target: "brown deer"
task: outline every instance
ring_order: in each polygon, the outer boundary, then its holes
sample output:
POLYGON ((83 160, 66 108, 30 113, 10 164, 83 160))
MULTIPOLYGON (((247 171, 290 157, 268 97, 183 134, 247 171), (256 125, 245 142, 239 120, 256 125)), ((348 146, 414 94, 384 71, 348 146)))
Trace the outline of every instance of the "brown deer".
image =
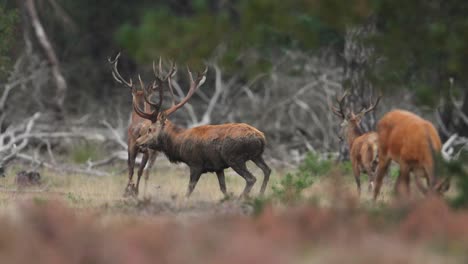
POLYGON ((361 188, 360 175, 363 170, 367 173, 369 180, 369 186, 368 188, 371 192, 374 182, 374 174, 376 166, 378 144, 377 139, 377 132, 371 132, 363 133, 360 124, 363 116, 368 113, 374 110, 381 98, 380 96, 373 105, 372 103, 368 108, 363 109, 358 113, 356 114, 348 108, 343 108, 344 100, 348 94, 347 90, 340 98, 336 98, 339 107, 335 107, 330 104, 331 109, 333 113, 342 119, 342 122, 340 126, 340 140, 343 140, 343 135, 346 139, 350 153, 350 158, 359 195, 361 192, 361 188))
MULTIPOLYGON (((146 191, 147 181, 149 177, 149 173, 157 157, 157 151, 143 147, 139 147, 135 144, 137 139, 148 132, 148 130, 151 125, 151 121, 140 117, 133 109, 131 117, 131 121, 128 127, 128 182, 123 196, 134 195, 138 195, 140 180, 146 165, 145 176, 145 186, 144 190, 146 191), (137 179, 136 186, 133 182, 133 178, 135 162, 138 153, 142 153, 143 156, 137 172, 137 179)), ((118 70, 118 60, 120 56, 120 53, 116 55, 114 60, 108 59, 112 66, 112 75, 117 82, 130 88, 132 94, 133 102, 137 104, 144 103, 144 113, 151 113, 151 104, 145 100, 145 93, 148 93, 148 89, 159 90, 162 102, 162 92, 169 79, 175 74, 176 70, 174 64, 169 74, 162 78, 161 60, 159 64, 159 77, 153 66, 153 70, 156 78, 153 84, 145 87, 145 85, 139 75, 139 80, 141 88, 137 89, 131 78, 128 82, 122 77, 118 70)))
MULTIPOLYGON (((135 98, 133 102, 134 111, 140 116, 152 122, 147 134, 143 135, 137 139, 137 145, 145 148, 149 148, 163 152, 172 163, 182 162, 188 165, 190 169, 190 180, 186 196, 189 197, 193 191, 201 175, 207 172, 216 172, 221 192, 227 196, 224 170, 230 167, 246 180, 246 185, 240 197, 247 196, 257 179, 246 168, 246 162, 251 160, 263 171, 264 177, 261 187, 260 194, 264 193, 270 176, 271 170, 262 157, 266 143, 265 135, 255 128, 244 123, 235 123, 216 125, 204 125, 187 129, 179 127, 166 119, 185 104, 205 81, 207 69, 194 81, 192 74, 188 68, 188 73, 190 80, 190 87, 186 96, 177 104, 173 104, 169 109, 163 110, 156 108, 151 114, 140 109, 135 98)), ((172 86, 168 85, 172 94, 172 86)), ((150 99, 145 95, 148 103, 150 99)))
POLYGON ((395 190, 397 195, 401 192, 400 185, 403 184, 405 194, 408 195, 410 190, 410 172, 414 173, 417 186, 422 192, 427 192, 420 182, 420 178, 426 178, 430 192, 442 192, 447 190, 449 186, 448 178, 441 180, 437 180, 434 173, 435 153, 440 152, 441 148, 441 141, 438 133, 433 124, 411 112, 400 110, 394 110, 384 115, 378 122, 377 129, 379 144, 378 165, 376 175, 376 183, 374 191, 374 200, 376 199, 380 191, 383 178, 387 171, 392 160, 399 164, 400 168, 400 173, 395 184, 395 190))

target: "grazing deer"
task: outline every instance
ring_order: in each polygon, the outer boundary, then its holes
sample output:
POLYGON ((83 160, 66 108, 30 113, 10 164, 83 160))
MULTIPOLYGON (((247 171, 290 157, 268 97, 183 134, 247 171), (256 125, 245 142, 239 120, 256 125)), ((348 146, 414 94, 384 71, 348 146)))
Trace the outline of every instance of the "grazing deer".
POLYGON ((381 97, 378 97, 377 101, 373 104, 356 114, 351 110, 343 106, 345 97, 348 95, 346 91, 340 98, 336 98, 338 104, 338 108, 331 105, 330 106, 333 113, 342 119, 340 134, 340 140, 343 140, 342 136, 343 134, 346 138, 350 153, 350 158, 359 195, 361 192, 360 174, 363 169, 367 174, 369 179, 369 185, 368 189, 371 191, 373 187, 378 145, 376 132, 371 132, 363 133, 360 124, 363 116, 375 109, 379 102, 381 97))
MULTIPOLYGON (((262 156, 266 143, 265 135, 255 128, 246 124, 238 123, 199 126, 187 129, 179 127, 166 119, 185 104, 205 81, 207 69, 194 80, 189 69, 190 87, 186 96, 178 104, 174 103, 169 109, 161 110, 159 104, 152 103, 145 93, 146 101, 153 105, 158 105, 152 113, 148 113, 140 109, 134 97, 133 104, 135 112, 141 117, 151 121, 152 125, 148 128, 148 132, 137 139, 137 145, 145 148, 149 148, 163 152, 172 163, 182 162, 188 165, 190 169, 190 180, 186 196, 189 197, 193 191, 201 175, 207 172, 216 172, 221 192, 227 196, 224 169, 230 167, 246 180, 246 184, 241 196, 247 196, 257 179, 247 169, 246 162, 251 160, 263 171, 264 177, 261 187, 260 194, 264 193, 270 176, 271 170, 265 162, 262 156)), ((169 85, 170 92, 173 94, 171 85, 169 85)))
MULTIPOLYGON (((133 109, 131 117, 131 121, 128 128, 128 182, 125 191, 124 196, 133 195, 138 195, 140 180, 147 163, 148 165, 145 171, 145 189, 146 191, 147 181, 149 177, 149 173, 157 157, 157 151, 142 147, 138 147, 136 143, 136 139, 147 133, 151 123, 148 119, 141 118, 133 109), (137 181, 136 186, 133 182, 133 178, 135 162, 138 153, 142 153, 143 157, 138 169, 137 176, 137 181)), ((112 65, 112 75, 116 81, 130 88, 132 94, 133 102, 137 104, 144 103, 144 113, 150 113, 152 105, 146 101, 144 95, 150 87, 154 90, 159 89, 162 97, 163 87, 167 82, 175 73, 176 69, 173 65, 172 70, 164 77, 162 77, 161 62, 159 64, 159 68, 160 76, 157 75, 153 66, 153 70, 156 78, 152 85, 146 87, 139 75, 139 80, 141 89, 137 89, 131 78, 129 82, 124 79, 119 72, 117 67, 120 54, 119 52, 114 60, 109 59, 109 61, 112 65)))
POLYGON ((399 164, 400 168, 400 173, 395 184, 396 195, 400 193, 400 185, 403 184, 405 194, 408 195, 410 190, 410 173, 414 172, 416 185, 422 192, 426 192, 420 181, 421 176, 426 179, 430 191, 442 192, 448 190, 448 183, 447 179, 437 181, 434 172, 434 157, 435 152, 440 152, 441 148, 441 141, 437 131, 432 123, 410 112, 402 110, 393 110, 382 117, 378 122, 377 129, 379 145, 378 164, 376 175, 376 183, 374 191, 374 201, 380 192, 382 181, 392 160, 399 164))

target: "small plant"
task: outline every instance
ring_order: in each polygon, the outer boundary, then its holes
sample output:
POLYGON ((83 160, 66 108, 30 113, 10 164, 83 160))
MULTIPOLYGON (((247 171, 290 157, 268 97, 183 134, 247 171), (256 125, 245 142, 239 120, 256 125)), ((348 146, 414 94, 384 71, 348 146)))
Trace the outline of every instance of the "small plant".
POLYGON ((71 154, 71 157, 74 163, 84 163, 88 161, 89 159, 94 160, 99 159, 102 153, 101 149, 99 145, 86 143, 87 144, 80 144, 79 146, 75 146, 71 154))
POLYGON ((71 202, 75 204, 77 204, 81 202, 82 200, 83 202, 83 198, 82 198, 78 195, 72 194, 74 193, 69 192, 67 195, 67 199, 71 202))
POLYGON ((317 154, 309 153, 303 163, 299 167, 297 173, 289 173, 285 175, 277 185, 273 186, 273 195, 281 201, 285 203, 294 203, 301 199, 303 189, 304 190, 311 186, 314 182, 315 178, 325 175, 332 169, 333 163, 331 160, 321 159, 317 154))
POLYGON ((399 173, 399 167, 397 166, 392 166, 389 171, 390 177, 391 180, 392 178, 392 181, 396 181, 397 177, 398 179, 399 173))
POLYGON ((257 197, 247 201, 246 204, 252 207, 253 212, 251 213, 255 216, 258 216, 263 212, 267 205, 271 204, 271 200, 268 198, 261 197, 257 197))
POLYGON ((307 174, 311 176, 321 176, 325 175, 332 169, 333 163, 331 160, 327 159, 323 159, 318 155, 313 153, 309 153, 306 157, 302 164, 299 167, 299 173, 303 174, 307 174))
MULTIPOLYGON (((448 177, 448 180, 451 181, 455 180, 457 189, 457 194, 451 202, 454 207, 459 208, 463 207, 464 208, 468 208, 468 175, 466 167, 464 165, 468 160, 468 154, 463 152, 459 159, 460 160, 446 162, 439 158, 438 157, 436 166, 439 180, 444 178, 442 177, 448 177)), ((448 184, 447 188, 451 186, 448 184)))
POLYGON ((285 203, 292 203, 296 202, 301 198, 301 194, 303 190, 307 188, 313 184, 313 177, 307 177, 307 175, 299 173, 292 174, 288 172, 281 180, 279 184, 273 187, 273 193, 275 197, 279 198, 279 200, 285 203))

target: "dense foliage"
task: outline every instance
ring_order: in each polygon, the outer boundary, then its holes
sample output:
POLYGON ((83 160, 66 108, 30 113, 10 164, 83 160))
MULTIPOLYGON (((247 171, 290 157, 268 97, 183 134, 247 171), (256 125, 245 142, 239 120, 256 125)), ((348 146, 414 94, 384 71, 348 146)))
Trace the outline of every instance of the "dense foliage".
POLYGON ((16 38, 15 30, 18 19, 17 11, 13 10, 9 10, 4 7, 0 4, 0 80, 6 76, 9 71, 11 67, 12 61, 11 59, 16 38))

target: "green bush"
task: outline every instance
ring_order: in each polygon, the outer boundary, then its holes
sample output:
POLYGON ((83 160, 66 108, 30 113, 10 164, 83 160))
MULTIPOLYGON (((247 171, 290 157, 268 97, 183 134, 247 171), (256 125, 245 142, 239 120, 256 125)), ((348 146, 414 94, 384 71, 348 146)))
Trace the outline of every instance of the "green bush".
POLYGON ((320 159, 318 155, 311 153, 309 153, 306 158, 303 162, 299 167, 297 172, 293 173, 289 173, 284 176, 278 184, 272 187, 273 191, 273 196, 278 199, 282 202, 287 203, 294 203, 298 201, 302 198, 302 191, 306 189, 312 185, 317 177, 325 175, 332 169, 333 163, 331 160, 320 159))
POLYGON ((457 208, 464 208, 468 207, 468 175, 466 166, 468 159, 468 154, 464 153, 459 160, 455 161, 445 162, 439 159, 436 165, 438 178, 442 180, 442 177, 448 177, 451 182, 451 189, 455 184, 456 188, 456 195, 451 201, 452 205, 457 208))
POLYGON ((96 160, 102 157, 102 151, 99 145, 87 143, 86 144, 82 144, 74 147, 71 153, 71 157, 73 162, 78 163, 84 163, 91 159, 92 160, 96 160))
POLYGON ((0 80, 6 76, 12 65, 11 58, 11 50, 15 47, 15 43, 17 35, 15 30, 18 19, 17 10, 9 10, 0 5, 0 80))

